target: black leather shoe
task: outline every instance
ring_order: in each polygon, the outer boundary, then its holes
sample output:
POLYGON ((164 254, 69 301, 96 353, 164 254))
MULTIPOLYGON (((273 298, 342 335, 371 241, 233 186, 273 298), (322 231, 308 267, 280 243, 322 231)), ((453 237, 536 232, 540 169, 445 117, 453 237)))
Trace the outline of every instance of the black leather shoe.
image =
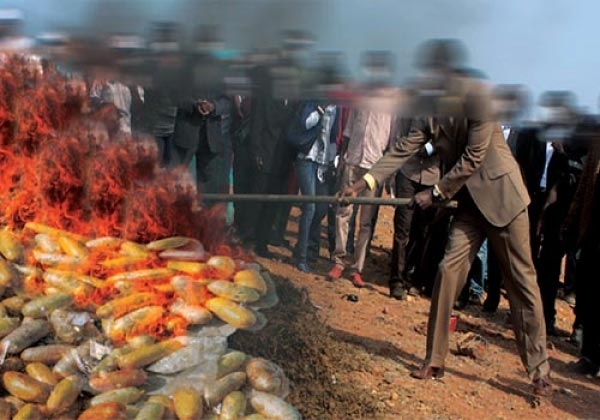
POLYGON ((263 258, 269 259, 273 259, 274 255, 268 250, 267 246, 256 246, 254 250, 255 254, 263 258))
POLYGON ((274 238, 269 241, 269 245, 271 245, 277 247, 282 247, 290 249, 291 247, 290 242, 285 239, 281 238, 274 238))
POLYGON ((398 283, 390 285, 390 297, 391 297, 398 300, 405 300, 407 296, 407 293, 402 284, 398 283))

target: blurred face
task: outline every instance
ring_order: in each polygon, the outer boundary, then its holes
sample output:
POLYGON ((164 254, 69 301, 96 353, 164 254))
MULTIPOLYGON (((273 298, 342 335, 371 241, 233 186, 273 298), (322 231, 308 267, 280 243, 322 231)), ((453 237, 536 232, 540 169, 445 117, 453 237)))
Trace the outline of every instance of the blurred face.
POLYGON ((392 73, 388 68, 384 67, 364 66, 363 71, 367 79, 367 82, 375 83, 379 82, 380 83, 391 83, 392 73))
POLYGON ((494 98, 492 101, 492 110, 495 120, 502 122, 508 122, 512 120, 521 114, 522 110, 520 105, 517 100, 512 100, 504 98, 494 98))
POLYGON ((295 64, 299 66, 306 66, 310 64, 311 56, 311 51, 309 48, 301 47, 297 47, 293 48, 289 48, 284 51, 284 56, 295 64))
POLYGON ((571 114, 567 108, 560 106, 554 107, 540 107, 540 120, 549 124, 557 125, 568 124, 570 123, 572 119, 571 114))
POLYGON ((429 93, 427 92, 442 94, 447 88, 449 74, 446 70, 439 68, 431 68, 422 71, 417 81, 417 88, 424 94, 429 93))

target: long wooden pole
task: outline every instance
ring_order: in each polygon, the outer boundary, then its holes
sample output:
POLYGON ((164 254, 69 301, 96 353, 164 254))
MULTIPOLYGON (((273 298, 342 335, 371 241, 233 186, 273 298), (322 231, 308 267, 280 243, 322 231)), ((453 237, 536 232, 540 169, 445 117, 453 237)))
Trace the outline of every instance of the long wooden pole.
MULTIPOLYGON (((205 202, 253 202, 276 203, 294 203, 298 204, 305 203, 319 203, 349 205, 356 204, 394 206, 402 206, 411 204, 412 199, 406 198, 361 197, 348 197, 340 198, 333 196, 316 196, 294 195, 256 194, 222 194, 209 193, 201 195, 201 199, 205 202)), ((449 201, 435 204, 438 206, 448 208, 457 208, 457 201, 449 201)))

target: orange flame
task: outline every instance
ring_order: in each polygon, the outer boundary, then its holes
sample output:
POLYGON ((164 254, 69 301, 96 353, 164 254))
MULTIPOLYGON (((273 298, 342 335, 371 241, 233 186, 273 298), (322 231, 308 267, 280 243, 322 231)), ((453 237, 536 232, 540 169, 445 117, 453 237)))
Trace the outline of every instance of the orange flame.
MULTIPOLYGON (((197 210, 197 191, 183 169, 162 169, 157 166, 156 147, 152 139, 127 138, 111 136, 114 123, 114 114, 109 107, 94 113, 85 113, 85 96, 79 85, 56 74, 40 76, 32 80, 20 58, 11 56, 0 70, 0 194, 0 223, 19 229, 28 221, 36 221, 91 237, 113 235, 141 242, 145 242, 172 235, 184 235, 200 239, 210 251, 226 243, 227 239, 222 206, 214 207, 209 210, 197 210)), ((243 256, 240 249, 235 252, 243 256)))
MULTIPOLYGON (((86 97, 82 84, 53 73, 32 77, 21 58, 13 55, 0 66, 0 224, 19 231, 28 222, 37 222, 88 237, 112 236, 143 243, 170 236, 187 236, 200 240, 209 252, 247 260, 244 250, 229 243, 225 225, 224 205, 199 210, 197 192, 185 168, 163 169, 157 165, 157 148, 153 139, 115 136, 115 107, 109 106, 93 113, 86 110, 86 97)), ((151 334, 158 338, 184 334, 188 325, 184 318, 169 313, 168 308, 176 297, 168 280, 134 282, 131 292, 151 291, 156 294, 156 304, 165 308, 165 315, 159 320, 151 319, 136 326, 135 334, 151 334)), ((107 268, 98 263, 108 259, 122 257, 116 249, 93 248, 84 265, 63 268, 101 280, 115 273, 116 269, 107 268)), ((113 283, 98 287, 83 287, 74 294, 76 307, 91 309, 123 294, 113 283)), ((164 267, 167 263, 153 256, 128 266, 128 270, 164 267)), ((44 292, 44 281, 32 275, 23 286, 26 292, 36 294, 44 292)), ((204 287, 194 298, 200 305, 212 296, 204 287)), ((33 235, 23 232, 23 239, 32 249, 33 235)), ((37 265, 31 255, 26 255, 26 264, 37 265)))

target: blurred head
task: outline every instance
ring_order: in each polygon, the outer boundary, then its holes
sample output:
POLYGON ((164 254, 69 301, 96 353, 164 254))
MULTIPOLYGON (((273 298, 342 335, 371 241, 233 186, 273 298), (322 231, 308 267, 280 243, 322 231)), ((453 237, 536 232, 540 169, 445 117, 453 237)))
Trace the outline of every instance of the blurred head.
POLYGON ((313 49, 315 42, 315 38, 307 32, 298 30, 288 30, 283 32, 283 38, 282 53, 284 60, 288 61, 292 64, 302 67, 310 66, 313 49))
POLYGON ((569 125, 575 123, 576 118, 578 113, 576 107, 576 97, 571 91, 547 91, 542 94, 539 101, 540 111, 540 120, 547 125, 569 125))
POLYGON ((318 66, 317 69, 317 84, 316 89, 322 96, 326 97, 329 93, 341 90, 344 86, 347 79, 347 72, 345 64, 345 57, 342 53, 334 52, 322 52, 317 55, 318 66))
POLYGON ((147 51, 145 41, 142 37, 132 34, 122 33, 110 35, 107 39, 107 44, 116 70, 121 73, 121 77, 126 78, 135 75, 141 69, 145 62, 147 51))
POLYGON ((572 137, 572 145, 579 149, 580 152, 585 152, 586 149, 590 147, 596 147, 600 146, 600 123, 598 116, 588 115, 584 115, 579 119, 578 123, 575 127, 572 137))
POLYGON ((179 30, 179 25, 174 22, 157 22, 152 25, 149 38, 149 47, 150 51, 159 62, 167 62, 171 61, 180 53, 179 30))
POLYGON ((16 9, 0 9, 0 39, 6 37, 10 37, 19 36, 22 30, 24 15, 20 10, 16 9))
POLYGON ((197 26, 194 38, 194 52, 202 54, 216 55, 218 51, 223 50, 224 46, 223 40, 219 36, 219 29, 217 25, 207 24, 197 26))
POLYGON ((523 85, 508 85, 498 85, 493 89, 492 96, 492 106, 494 115, 496 120, 502 122, 511 122, 522 118, 527 114, 529 105, 529 93, 523 85))
POLYGON ((361 57, 361 70, 365 76, 367 85, 387 85, 391 84, 395 65, 394 61, 395 59, 394 55, 389 51, 365 51, 361 57))
POLYGON ((427 41, 419 47, 416 60, 416 66, 421 71, 420 84, 424 90, 445 90, 447 82, 450 76, 456 72, 466 68, 467 56, 466 49, 461 41, 453 39, 433 39, 427 41))

